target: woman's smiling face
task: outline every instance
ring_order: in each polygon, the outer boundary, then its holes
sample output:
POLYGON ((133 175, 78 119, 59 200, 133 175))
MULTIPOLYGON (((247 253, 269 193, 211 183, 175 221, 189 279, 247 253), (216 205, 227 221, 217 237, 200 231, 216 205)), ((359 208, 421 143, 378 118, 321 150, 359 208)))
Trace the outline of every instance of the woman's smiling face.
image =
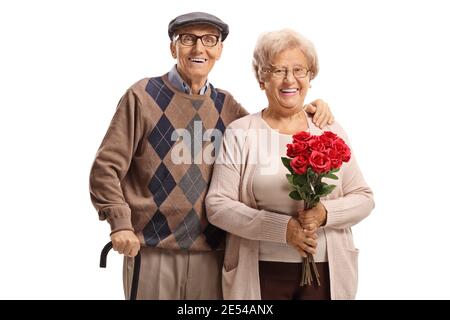
POLYGON ((265 78, 263 85, 270 106, 273 110, 292 109, 298 107, 303 107, 304 100, 309 88, 310 82, 309 83, 310 74, 304 70, 308 70, 308 61, 306 57, 299 48, 287 49, 279 53, 271 62, 272 68, 265 78), (305 76, 301 77, 298 76, 306 74, 305 76))

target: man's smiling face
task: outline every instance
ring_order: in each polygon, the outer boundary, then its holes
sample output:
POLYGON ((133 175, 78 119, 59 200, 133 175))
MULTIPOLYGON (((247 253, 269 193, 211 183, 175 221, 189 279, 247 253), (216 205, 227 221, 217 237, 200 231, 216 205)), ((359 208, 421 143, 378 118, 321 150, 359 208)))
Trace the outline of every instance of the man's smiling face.
MULTIPOLYGON (((223 46, 222 42, 220 40, 215 46, 209 47, 204 45, 200 38, 191 46, 184 45, 178 37, 175 38, 178 40, 171 42, 171 46, 172 56, 177 59, 177 68, 182 77, 189 85, 193 82, 206 82, 209 73, 212 69, 216 61, 220 58, 223 46)), ((189 26, 183 27, 177 30, 176 35, 189 34, 200 37, 207 34, 211 35, 220 36, 220 33, 218 29, 212 26, 203 24, 189 26)))

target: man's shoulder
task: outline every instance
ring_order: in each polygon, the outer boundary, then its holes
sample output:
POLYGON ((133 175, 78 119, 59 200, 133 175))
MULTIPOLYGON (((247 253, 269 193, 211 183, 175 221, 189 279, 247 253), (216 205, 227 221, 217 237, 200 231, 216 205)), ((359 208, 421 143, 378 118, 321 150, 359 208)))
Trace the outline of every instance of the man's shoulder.
POLYGON ((214 89, 218 92, 223 94, 227 97, 230 98, 235 101, 235 100, 232 94, 228 91, 220 88, 215 88, 214 86, 214 89))
POLYGON ((248 114, 248 113, 242 105, 237 101, 236 100, 231 93, 223 89, 218 88, 220 89, 216 89, 217 92, 219 92, 224 95, 223 102, 224 100, 224 105, 225 109, 229 110, 234 116, 233 118, 240 118, 248 114))
POLYGON ((148 77, 143 78, 137 81, 128 88, 127 91, 130 91, 137 96, 141 98, 154 95, 158 95, 162 87, 166 86, 166 85, 163 79, 164 75, 160 76, 148 77))
POLYGON ((147 78, 143 78, 137 81, 130 86, 128 90, 135 92, 141 92, 145 91, 146 88, 150 79, 153 79, 149 77, 145 77, 147 78))

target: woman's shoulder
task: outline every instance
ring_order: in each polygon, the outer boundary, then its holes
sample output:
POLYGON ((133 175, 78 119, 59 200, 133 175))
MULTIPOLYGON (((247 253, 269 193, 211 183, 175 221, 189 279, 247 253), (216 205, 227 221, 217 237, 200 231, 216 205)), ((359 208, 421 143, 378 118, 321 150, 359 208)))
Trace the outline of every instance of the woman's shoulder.
POLYGON ((312 120, 314 115, 312 114, 306 113, 310 133, 315 135, 319 135, 326 131, 330 131, 336 134, 342 138, 346 141, 348 140, 347 135, 345 131, 339 122, 335 120, 332 124, 328 124, 323 127, 322 129, 314 124, 312 120))
POLYGON ((326 131, 330 131, 334 133, 343 139, 348 143, 348 137, 346 132, 338 121, 334 120, 333 124, 327 125, 322 129, 322 132, 326 131))
POLYGON ((260 112, 250 114, 235 120, 230 123, 227 127, 227 129, 248 129, 253 127, 258 124, 257 123, 258 118, 260 114, 260 112))
POLYGON ((335 133, 344 132, 344 130, 341 125, 338 121, 334 120, 333 124, 327 125, 321 130, 324 131, 331 131, 335 133))

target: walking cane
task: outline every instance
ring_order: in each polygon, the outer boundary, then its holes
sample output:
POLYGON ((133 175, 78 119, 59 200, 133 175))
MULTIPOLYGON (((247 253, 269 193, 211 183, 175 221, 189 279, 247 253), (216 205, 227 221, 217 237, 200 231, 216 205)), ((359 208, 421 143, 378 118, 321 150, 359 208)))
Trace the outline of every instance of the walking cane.
MULTIPOLYGON (((139 251, 138 253, 134 259, 134 265, 132 281, 130 297, 130 300, 136 300, 138 287, 139 277, 141 262, 141 256, 139 251)), ((100 262, 100 267, 102 268, 106 268, 107 256, 109 252, 112 248, 113 246, 111 241, 104 246, 104 247, 101 253, 100 262)))

